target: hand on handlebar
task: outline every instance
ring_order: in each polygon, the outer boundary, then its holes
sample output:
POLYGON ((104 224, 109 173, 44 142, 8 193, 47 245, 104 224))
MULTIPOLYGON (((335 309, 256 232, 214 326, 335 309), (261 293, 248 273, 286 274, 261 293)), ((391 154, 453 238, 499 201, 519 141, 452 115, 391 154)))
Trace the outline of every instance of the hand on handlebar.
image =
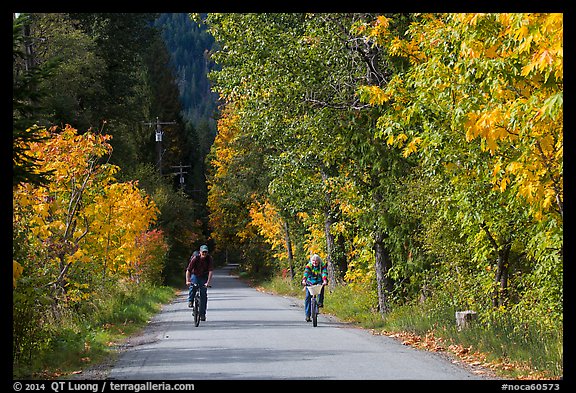
MULTIPOLYGON (((317 285, 319 284, 314 284, 311 282, 306 280, 302 280, 301 284, 304 286, 308 286, 317 285)), ((327 285, 327 281, 325 280, 323 281, 322 281, 321 285, 327 285)))

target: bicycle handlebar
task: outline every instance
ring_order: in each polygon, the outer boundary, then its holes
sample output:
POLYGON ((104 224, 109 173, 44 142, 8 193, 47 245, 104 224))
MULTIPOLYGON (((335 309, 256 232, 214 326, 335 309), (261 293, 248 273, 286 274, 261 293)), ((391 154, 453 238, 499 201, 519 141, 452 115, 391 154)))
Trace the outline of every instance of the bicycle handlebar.
POLYGON ((316 284, 312 284, 312 283, 308 281, 303 285, 308 286, 321 285, 325 286, 323 285, 327 285, 327 284, 323 282, 316 284))
MULTIPOLYGON (((199 286, 201 285, 195 283, 191 283, 191 285, 196 286, 200 287, 199 286)), ((204 284, 205 287, 210 288, 212 287, 212 285, 208 285, 204 284)))

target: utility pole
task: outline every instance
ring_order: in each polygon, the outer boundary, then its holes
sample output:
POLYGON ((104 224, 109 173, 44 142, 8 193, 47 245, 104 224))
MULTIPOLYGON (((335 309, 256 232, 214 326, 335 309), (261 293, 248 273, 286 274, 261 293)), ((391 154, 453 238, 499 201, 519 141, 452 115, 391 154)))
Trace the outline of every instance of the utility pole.
POLYGON ((172 174, 179 175, 180 177, 180 186, 183 190, 184 186, 184 179, 183 175, 189 172, 183 172, 183 168, 188 168, 192 167, 190 165, 184 166, 180 163, 180 165, 178 166, 171 166, 171 168, 178 168, 179 170, 180 171, 172 174))
POLYGON ((170 122, 160 122, 158 116, 155 122, 144 122, 145 125, 151 126, 156 125, 155 137, 158 157, 158 169, 161 176, 162 174, 162 140, 163 132, 160 126, 163 125, 178 124, 174 121, 170 122))

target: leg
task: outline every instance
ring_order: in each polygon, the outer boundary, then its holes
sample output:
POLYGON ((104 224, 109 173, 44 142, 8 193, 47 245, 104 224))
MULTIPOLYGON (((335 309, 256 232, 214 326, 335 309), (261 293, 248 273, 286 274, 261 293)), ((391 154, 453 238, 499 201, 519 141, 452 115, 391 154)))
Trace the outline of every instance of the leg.
POLYGON ((198 279, 196 275, 192 274, 190 278, 191 282, 191 284, 189 288, 188 301, 189 303, 193 301, 195 295, 194 284, 196 284, 198 283, 198 279))
POLYGON ((199 285, 200 295, 200 311, 199 309, 200 316, 204 317, 206 312, 207 304, 207 289, 205 286, 206 280, 207 282, 207 277, 199 277, 194 275, 191 277, 194 277, 193 282, 195 282, 199 285))
POLYGON ((188 306, 191 307, 192 307, 192 303, 194 298, 195 293, 194 288, 193 282, 194 284, 194 280, 195 279, 191 278, 191 283, 189 287, 188 296, 188 306))
POLYGON ((306 289, 306 293, 304 305, 305 307, 305 314, 306 318, 310 318, 311 312, 311 295, 308 290, 309 289, 306 289))
POLYGON ((318 305, 319 307, 323 307, 324 298, 324 294, 325 286, 323 286, 320 293, 318 297, 318 305))
POLYGON ((207 304, 207 289, 205 286, 205 280, 203 280, 204 282, 201 284, 200 289, 200 300, 201 298, 200 307, 200 314, 203 318, 206 314, 207 304))

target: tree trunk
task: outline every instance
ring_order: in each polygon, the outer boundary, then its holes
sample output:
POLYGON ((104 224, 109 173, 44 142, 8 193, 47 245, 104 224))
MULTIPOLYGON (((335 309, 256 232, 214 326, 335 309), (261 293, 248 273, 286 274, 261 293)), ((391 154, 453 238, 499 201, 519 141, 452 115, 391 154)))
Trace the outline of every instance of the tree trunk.
POLYGON ((336 241, 338 252, 338 258, 337 265, 339 273, 339 280, 343 280, 346 273, 348 269, 348 263, 346 253, 344 252, 345 248, 345 239, 343 235, 338 235, 336 241))
POLYGON ((334 263, 332 262, 334 250, 334 243, 335 245, 334 236, 330 232, 330 228, 334 221, 331 214, 329 209, 326 209, 325 214, 325 231, 327 251, 327 255, 326 259, 328 274, 328 285, 331 290, 335 289, 337 281, 337 277, 336 270, 334 263))
POLYGON ((509 271, 509 256, 511 248, 511 240, 506 240, 502 246, 498 244, 492 235, 486 223, 482 223, 480 226, 486 233, 489 241, 492 245, 498 256, 497 258, 497 262, 495 278, 495 287, 492 302, 494 307, 499 307, 504 305, 507 300, 507 291, 509 271))
POLYGON ((375 237, 375 242, 373 248, 375 252, 375 266, 377 285, 379 312, 383 315, 390 311, 389 297, 392 290, 392 282, 388 277, 388 272, 392 266, 391 258, 383 242, 384 238, 383 233, 378 233, 375 237))
POLYGON ((505 305, 507 298, 507 291, 509 271, 509 256, 511 245, 508 241, 498 252, 497 267, 495 279, 495 283, 496 287, 494 292, 493 301, 493 307, 499 307, 505 305))
POLYGON ((294 275, 293 256, 293 252, 290 235, 289 231, 289 227, 287 221, 284 221, 285 238, 288 257, 289 268, 290 274, 291 279, 294 279, 294 275))
MULTIPOLYGON (((337 271, 338 269, 336 265, 337 260, 336 255, 335 238, 330 231, 331 225, 338 221, 334 218, 337 216, 332 208, 332 199, 329 192, 325 192, 324 199, 325 197, 325 206, 324 210, 325 220, 325 232, 327 252, 326 260, 328 273, 328 284, 330 289, 334 290, 338 281, 339 276, 337 271)), ((328 176, 325 170, 321 170, 322 181, 326 184, 328 179, 328 176)))

